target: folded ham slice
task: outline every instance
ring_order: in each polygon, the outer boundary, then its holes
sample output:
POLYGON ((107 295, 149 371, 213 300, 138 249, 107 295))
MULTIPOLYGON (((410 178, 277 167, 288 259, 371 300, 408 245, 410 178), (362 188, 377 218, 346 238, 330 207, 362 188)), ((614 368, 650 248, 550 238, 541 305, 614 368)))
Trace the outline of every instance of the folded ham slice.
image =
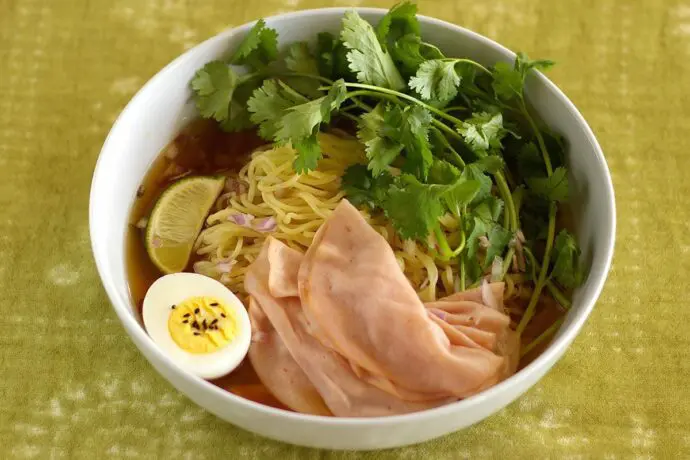
POLYGON ((509 329, 509 318, 502 310, 503 283, 495 283, 424 305, 398 266, 392 249, 349 202, 343 200, 317 233, 307 253, 303 255, 270 237, 246 275, 245 286, 250 296, 250 312, 254 339, 248 355, 262 382, 284 404, 299 412, 340 416, 374 416, 398 414, 426 409, 473 395, 515 372, 518 343, 515 334, 509 329))

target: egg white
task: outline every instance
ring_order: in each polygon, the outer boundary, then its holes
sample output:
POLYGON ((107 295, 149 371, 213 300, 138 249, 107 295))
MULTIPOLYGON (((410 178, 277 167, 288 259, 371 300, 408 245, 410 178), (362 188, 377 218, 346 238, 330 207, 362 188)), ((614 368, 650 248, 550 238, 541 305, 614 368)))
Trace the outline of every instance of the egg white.
POLYGON ((241 363, 248 351, 251 339, 251 325, 246 309, 240 300, 227 288, 217 280, 196 273, 175 273, 161 277, 153 283, 147 292, 143 304, 143 321, 148 334, 161 350, 165 353, 181 368, 204 379, 214 379, 230 373, 241 363), (171 336, 168 325, 172 305, 181 304, 185 299, 199 296, 213 297, 224 302, 227 307, 235 312, 236 334, 232 341, 215 352, 198 354, 187 352, 178 346, 171 336))

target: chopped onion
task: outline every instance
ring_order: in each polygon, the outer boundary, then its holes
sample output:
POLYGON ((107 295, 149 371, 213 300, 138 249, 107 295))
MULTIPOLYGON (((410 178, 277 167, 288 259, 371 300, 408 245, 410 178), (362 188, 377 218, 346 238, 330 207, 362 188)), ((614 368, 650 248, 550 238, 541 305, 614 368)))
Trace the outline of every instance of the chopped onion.
POLYGON ((516 234, 517 240, 521 243, 525 243, 526 240, 523 232, 521 231, 523 230, 518 230, 516 234))
POLYGON ((136 223, 136 227, 140 229, 144 229, 146 228, 148 223, 148 219, 147 217, 143 217, 136 223))
POLYGON ((251 337, 251 342, 255 343, 264 341, 266 337, 266 333, 262 331, 258 330, 256 330, 252 332, 251 337))
POLYGON ((179 148, 178 148, 176 143, 172 143, 166 150, 164 154, 165 157, 171 160, 175 159, 178 156, 179 152, 179 148))
POLYGON ((485 305, 496 310, 499 310, 498 302, 489 284, 486 280, 483 279, 481 287, 482 299, 485 305))
POLYGON ((447 316, 447 312, 445 311, 433 308, 429 310, 432 313, 436 316, 445 321, 445 320, 447 316))
POLYGON ((237 213, 232 215, 228 216, 228 220, 229 220, 240 226, 245 227, 251 227, 251 223, 256 217, 250 214, 237 213))
POLYGON ((253 228, 261 232, 270 232, 274 231, 277 227, 277 221, 273 216, 269 217, 258 219, 253 223, 253 228))
POLYGON ((221 262, 216 264, 216 269, 217 269, 219 273, 230 273, 232 269, 232 267, 237 263, 235 262, 237 261, 233 260, 229 262, 221 262))
POLYGON ((500 281, 503 277, 503 262, 502 257, 496 256, 492 262, 491 271, 491 281, 493 282, 500 281))

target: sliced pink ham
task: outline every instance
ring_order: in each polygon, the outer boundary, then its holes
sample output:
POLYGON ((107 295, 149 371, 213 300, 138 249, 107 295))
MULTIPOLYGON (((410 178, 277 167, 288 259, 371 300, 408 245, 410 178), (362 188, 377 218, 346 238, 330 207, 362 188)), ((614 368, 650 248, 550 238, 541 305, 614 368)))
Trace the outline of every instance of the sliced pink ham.
POLYGON ((263 384, 284 404, 299 412, 323 415, 328 411, 337 416, 383 416, 417 411, 448 403, 449 399, 422 403, 404 401, 369 384, 358 377, 346 359, 323 345, 310 334, 301 306, 299 297, 282 296, 271 291, 269 283, 270 273, 274 268, 284 272, 287 278, 291 277, 286 259, 302 255, 270 237, 246 275, 245 284, 250 296, 250 315, 254 336, 259 338, 250 345, 249 358, 263 384), (300 368, 309 383, 296 371, 296 367, 300 368), (280 251, 274 250, 276 246, 284 246, 280 251), (323 408, 324 401, 328 409, 323 408))
POLYGON ((249 313, 252 326, 252 333, 254 341, 249 351, 249 358, 260 379, 276 398, 287 406, 299 412, 317 415, 332 415, 316 389, 292 356, 285 345, 285 343, 261 308, 251 298, 249 309, 249 313))
POLYGON ((250 346, 250 359, 263 383, 281 402, 300 412, 323 414, 328 411, 337 416, 370 416, 400 414, 433 407, 475 394, 513 373, 517 342, 509 326, 509 318, 502 310, 503 283, 495 283, 484 288, 457 294, 424 306, 399 267, 388 243, 369 225, 349 202, 342 201, 319 231, 305 256, 269 236, 259 257, 250 268, 245 279, 245 286, 252 299, 250 311, 253 327, 259 338, 250 346))

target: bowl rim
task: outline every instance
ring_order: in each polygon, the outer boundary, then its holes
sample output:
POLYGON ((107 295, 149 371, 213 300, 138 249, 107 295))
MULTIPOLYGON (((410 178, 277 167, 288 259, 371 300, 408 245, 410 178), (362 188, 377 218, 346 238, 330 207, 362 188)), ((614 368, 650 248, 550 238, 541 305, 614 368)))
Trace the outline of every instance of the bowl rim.
MULTIPOLYGON (((473 396, 443 406, 407 414, 372 417, 338 417, 304 414, 265 405, 243 398, 183 370, 156 346, 131 312, 131 299, 118 290, 110 272, 99 254, 103 254, 95 234, 95 207, 99 177, 107 173, 103 165, 103 159, 112 148, 114 134, 140 99, 191 55, 212 42, 245 32, 258 21, 254 20, 235 27, 225 29, 182 53, 158 71, 139 89, 122 110, 113 124, 99 153, 92 178, 89 201, 89 227, 92 250, 98 273, 111 304, 120 320, 137 347, 141 344, 178 377, 201 391, 212 393, 230 404, 239 404, 250 410, 296 422, 311 422, 331 426, 350 426, 371 427, 411 421, 419 422, 456 412, 490 400, 514 387, 519 388, 534 373, 544 368, 546 373, 558 360, 581 330, 600 296, 611 266, 614 251, 616 231, 616 202, 611 176, 604 154, 591 128, 574 104, 556 85, 540 72, 535 71, 535 78, 565 105, 577 124, 581 126, 598 160, 599 168, 604 171, 606 180, 605 187, 609 195, 610 221, 605 224, 611 229, 604 246, 604 263, 597 275, 592 294, 567 328, 559 330, 557 336, 535 360, 507 379, 473 396)), ((506 58, 515 59, 516 54, 496 41, 461 26, 431 16, 417 15, 420 22, 446 29, 451 33, 472 39, 497 50, 506 58)), ((360 13, 378 15, 387 13, 388 9, 369 7, 330 7, 299 10, 264 17, 269 25, 273 20, 288 21, 296 17, 315 15, 343 14, 351 9, 360 13)), ((172 384, 169 377, 162 376, 172 384)))

